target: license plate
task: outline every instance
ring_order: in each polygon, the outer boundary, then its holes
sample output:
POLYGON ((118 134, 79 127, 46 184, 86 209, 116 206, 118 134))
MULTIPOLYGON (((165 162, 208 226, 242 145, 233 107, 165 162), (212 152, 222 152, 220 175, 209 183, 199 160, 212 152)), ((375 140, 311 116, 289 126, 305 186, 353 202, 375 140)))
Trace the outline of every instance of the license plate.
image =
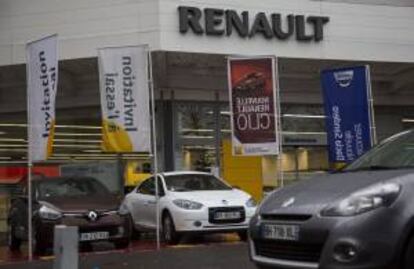
POLYGON ((236 211, 231 211, 233 212, 215 212, 214 217, 215 220, 223 220, 240 219, 241 217, 241 216, 240 212, 236 211))
POLYGON ((81 233, 80 236, 80 241, 90 241, 101 240, 108 239, 109 237, 109 232, 92 232, 90 233, 81 233))
POLYGON ((281 240, 290 241, 298 241, 299 239, 299 230, 300 232, 299 226, 295 225, 291 225, 271 224, 265 224, 264 223, 262 232, 265 239, 281 240))

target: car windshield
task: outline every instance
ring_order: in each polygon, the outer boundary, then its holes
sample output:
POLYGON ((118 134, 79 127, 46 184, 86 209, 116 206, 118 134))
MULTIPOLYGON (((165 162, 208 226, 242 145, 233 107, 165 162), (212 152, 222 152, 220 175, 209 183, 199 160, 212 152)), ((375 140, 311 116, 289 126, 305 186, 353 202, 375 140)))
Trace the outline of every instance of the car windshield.
POLYGON ((198 191, 221 190, 229 190, 232 188, 226 184, 222 181, 215 177, 211 175, 195 174, 184 174, 182 175, 177 175, 165 176, 165 182, 168 190, 178 192, 198 191))
POLYGON ((345 168, 344 172, 350 171, 369 170, 396 169, 414 168, 414 131, 412 130, 390 137, 369 151, 345 168))
POLYGON ((64 197, 85 196, 98 195, 105 195, 109 194, 109 190, 102 184, 94 178, 84 177, 80 177, 78 178, 59 178, 46 180, 42 180, 37 183, 37 189, 39 197, 43 198, 64 197))

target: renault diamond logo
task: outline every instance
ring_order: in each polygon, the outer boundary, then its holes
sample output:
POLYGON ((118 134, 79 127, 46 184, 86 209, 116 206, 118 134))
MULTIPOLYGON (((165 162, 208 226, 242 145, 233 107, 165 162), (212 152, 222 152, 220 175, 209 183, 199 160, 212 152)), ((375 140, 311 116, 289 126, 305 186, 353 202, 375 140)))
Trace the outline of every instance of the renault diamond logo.
POLYGON ((290 206, 294 204, 295 200, 295 199, 296 198, 292 197, 283 202, 282 207, 285 208, 290 206))
POLYGON ((94 211, 90 211, 88 214, 88 219, 89 217, 90 221, 96 221, 98 217, 98 214, 94 211))

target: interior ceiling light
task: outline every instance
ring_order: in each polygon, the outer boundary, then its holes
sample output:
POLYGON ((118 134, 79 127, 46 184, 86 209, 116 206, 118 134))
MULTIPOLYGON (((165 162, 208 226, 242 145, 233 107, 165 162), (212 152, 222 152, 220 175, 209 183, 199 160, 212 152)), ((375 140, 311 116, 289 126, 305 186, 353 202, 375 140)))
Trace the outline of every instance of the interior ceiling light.
POLYGON ((90 145, 68 144, 54 144, 53 147, 56 148, 70 148, 87 149, 98 149, 101 147, 98 145, 90 145))
POLYGON ((0 142, 22 142, 26 143, 27 141, 28 140, 17 138, 0 138, 0 142))
POLYGON ((59 132, 55 132, 55 136, 59 136, 72 137, 79 137, 92 136, 96 136, 100 137, 103 135, 100 133, 71 133, 59 132))
POLYGON ((183 128, 182 130, 181 128, 181 132, 212 132, 215 130, 211 129, 193 129, 183 128))
POLYGON ((103 128, 100 126, 82 125, 55 125, 57 129, 58 128, 62 128, 79 129, 91 129, 100 130, 103 128))
POLYGON ((18 127, 27 128, 27 124, 10 123, 0 123, 0 127, 18 127))
POLYGON ((412 118, 403 118, 401 121, 404 123, 414 123, 414 119, 412 118))
POLYGON ((187 135, 183 135, 182 138, 187 139, 212 139, 215 137, 211 136, 203 136, 187 135))
POLYGON ((324 115, 318 115, 302 114, 283 114, 282 117, 291 118, 299 118, 316 119, 323 119, 327 117, 324 115))
POLYGON ((288 131, 282 131, 282 134, 285 135, 326 135, 326 132, 304 132, 288 131))
POLYGON ((0 148, 25 148, 28 146, 25 144, 0 144, 0 148))
MULTIPOLYGON (((64 142, 81 143, 99 143, 103 142, 101 140, 97 140, 83 139, 84 140, 78 139, 62 139, 56 138, 55 137, 54 142, 64 142)), ((1 138, 0 140, 1 142, 1 138)))

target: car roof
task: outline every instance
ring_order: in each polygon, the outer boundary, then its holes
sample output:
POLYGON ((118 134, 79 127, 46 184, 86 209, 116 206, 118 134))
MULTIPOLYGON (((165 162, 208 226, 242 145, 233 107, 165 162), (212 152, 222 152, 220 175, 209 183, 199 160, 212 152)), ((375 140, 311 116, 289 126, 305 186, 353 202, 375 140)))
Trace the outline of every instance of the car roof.
POLYGON ((207 172, 193 171, 168 171, 170 172, 165 172, 159 173, 163 176, 168 176, 185 175, 193 175, 191 174, 198 175, 212 175, 212 174, 207 172))

